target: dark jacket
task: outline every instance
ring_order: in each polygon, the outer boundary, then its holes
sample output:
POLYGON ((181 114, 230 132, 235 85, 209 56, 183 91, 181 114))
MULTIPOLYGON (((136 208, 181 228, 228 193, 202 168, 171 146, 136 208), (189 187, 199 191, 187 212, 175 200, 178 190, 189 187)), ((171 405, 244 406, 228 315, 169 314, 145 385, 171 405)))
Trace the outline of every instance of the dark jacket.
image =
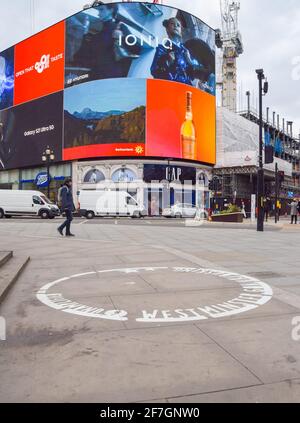
POLYGON ((194 69, 192 65, 188 62, 186 56, 189 52, 187 48, 181 43, 178 45, 174 44, 171 50, 166 49, 163 45, 159 45, 156 50, 156 52, 151 68, 151 73, 154 78, 184 83, 192 86, 192 81, 194 78, 194 69), (169 63, 169 53, 172 52, 175 54, 175 59, 174 63, 169 63))
POLYGON ((74 211, 75 209, 74 203, 73 200, 73 196, 72 191, 68 186, 64 185, 61 192, 61 209, 64 210, 74 211))

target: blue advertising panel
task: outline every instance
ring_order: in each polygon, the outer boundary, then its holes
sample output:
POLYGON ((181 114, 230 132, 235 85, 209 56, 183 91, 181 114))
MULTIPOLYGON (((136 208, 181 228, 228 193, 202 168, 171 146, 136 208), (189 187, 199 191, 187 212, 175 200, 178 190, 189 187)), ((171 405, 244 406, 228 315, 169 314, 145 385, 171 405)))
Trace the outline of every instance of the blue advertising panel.
POLYGON ((0 54, 0 110, 8 108, 13 106, 14 94, 14 47, 13 47, 6 50, 0 54))

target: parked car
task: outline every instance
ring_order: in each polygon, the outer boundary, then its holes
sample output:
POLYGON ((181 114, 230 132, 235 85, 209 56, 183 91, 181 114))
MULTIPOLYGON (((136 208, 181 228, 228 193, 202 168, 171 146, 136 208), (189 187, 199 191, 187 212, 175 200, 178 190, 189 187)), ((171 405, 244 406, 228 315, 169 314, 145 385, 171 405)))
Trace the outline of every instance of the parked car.
POLYGON ((9 218, 13 216, 38 216, 44 219, 52 219, 56 216, 60 216, 60 211, 57 205, 53 203, 42 193, 38 191, 16 190, 0 190, 0 218, 4 217, 9 218))
POLYGON ((139 204, 127 191, 110 191, 88 190, 81 190, 79 196, 79 207, 80 215, 85 217, 88 219, 92 219, 97 216, 101 217, 110 216, 129 216, 135 218, 145 217, 146 213, 144 206, 139 204))
POLYGON ((183 204, 178 204, 174 205, 169 208, 165 208, 163 211, 162 215, 165 217, 170 218, 194 218, 199 216, 199 217, 203 219, 207 219, 208 217, 208 213, 206 210, 202 210, 195 206, 191 204, 185 203, 181 203, 183 204))

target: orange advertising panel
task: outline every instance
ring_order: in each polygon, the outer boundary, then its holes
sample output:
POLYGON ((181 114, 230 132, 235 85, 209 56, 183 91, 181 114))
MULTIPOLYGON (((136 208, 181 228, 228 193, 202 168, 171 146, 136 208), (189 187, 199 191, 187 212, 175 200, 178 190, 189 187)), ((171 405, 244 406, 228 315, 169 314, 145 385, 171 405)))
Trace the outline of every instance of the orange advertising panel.
POLYGON ((15 79, 14 106, 64 89, 64 51, 65 29, 65 22, 61 22, 46 30, 16 45, 15 52, 15 79))
POLYGON ((146 156, 153 157, 166 157, 197 161, 213 165, 216 163, 216 109, 214 96, 184 84, 165 81, 161 80, 147 80, 147 115, 146 156))

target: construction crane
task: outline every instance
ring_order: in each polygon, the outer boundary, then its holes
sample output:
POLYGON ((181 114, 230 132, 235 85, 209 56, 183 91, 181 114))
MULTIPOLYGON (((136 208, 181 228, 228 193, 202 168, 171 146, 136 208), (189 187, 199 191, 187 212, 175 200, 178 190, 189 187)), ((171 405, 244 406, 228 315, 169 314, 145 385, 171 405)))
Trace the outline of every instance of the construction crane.
POLYGON ((217 83, 221 86, 222 94, 222 106, 234 112, 237 112, 237 59, 244 51, 241 34, 238 28, 238 13, 240 9, 240 2, 229 0, 220 0, 220 6, 222 22, 222 31, 217 32, 217 45, 222 48, 222 74, 217 83))

